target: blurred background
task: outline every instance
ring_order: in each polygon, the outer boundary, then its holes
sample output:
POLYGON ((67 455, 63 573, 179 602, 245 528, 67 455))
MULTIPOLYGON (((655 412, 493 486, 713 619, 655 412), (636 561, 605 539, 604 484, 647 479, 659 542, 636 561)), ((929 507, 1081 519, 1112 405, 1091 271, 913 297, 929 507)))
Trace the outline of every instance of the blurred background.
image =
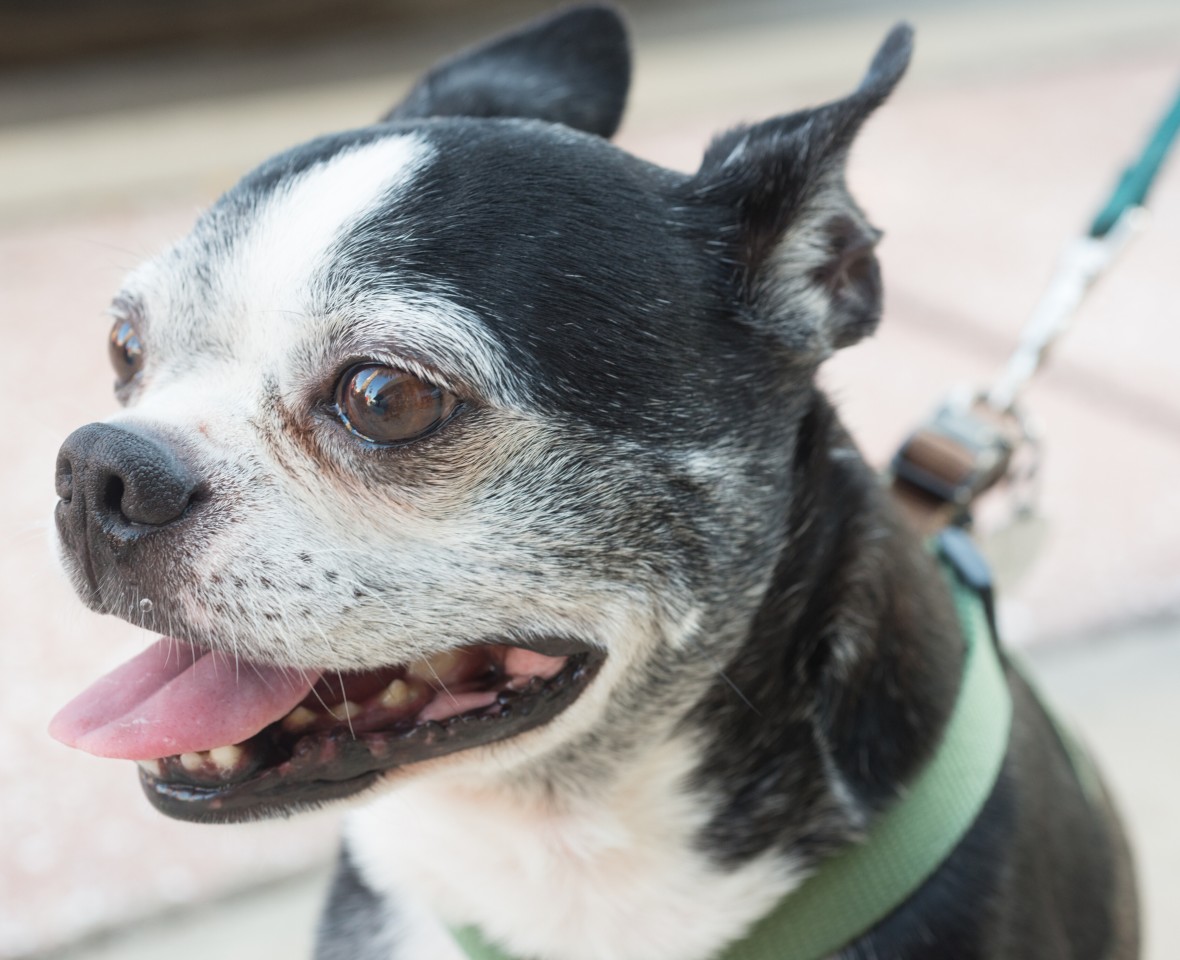
MULTIPOLYGON (((198 210, 268 154, 322 132, 367 124, 392 104, 431 60, 554 5, 526 0, 0 0, 0 399, 4 502, 0 559, 0 958, 306 957, 333 841, 336 813, 250 826, 206 827, 170 822, 148 808, 131 765, 71 753, 43 733, 50 714, 87 682, 146 644, 142 632, 84 611, 58 572, 49 548, 53 458, 67 432, 112 411, 104 310, 124 271, 190 226, 198 210)), ((620 145, 655 162, 690 171, 713 131, 845 94, 889 25, 902 16, 917 26, 917 59, 895 98, 870 122, 853 155, 850 185, 885 237, 886 318, 879 336, 838 356, 823 373, 858 441, 878 464, 954 383, 984 381, 1006 357, 1064 242, 1081 229, 1180 84, 1180 5, 1173 0, 919 0, 906 4, 883 0, 635 0, 629 4, 638 67, 620 145)), ((1124 804, 1140 857, 1151 959, 1180 957, 1180 768, 1180 243, 1180 157, 1166 169, 1151 199, 1152 223, 1090 297, 1073 330, 1027 398, 1047 440, 1037 520, 1011 528, 1003 501, 991 505, 988 544, 1007 583, 1000 608, 1008 643, 1022 648, 1051 697, 1092 743, 1124 804)))

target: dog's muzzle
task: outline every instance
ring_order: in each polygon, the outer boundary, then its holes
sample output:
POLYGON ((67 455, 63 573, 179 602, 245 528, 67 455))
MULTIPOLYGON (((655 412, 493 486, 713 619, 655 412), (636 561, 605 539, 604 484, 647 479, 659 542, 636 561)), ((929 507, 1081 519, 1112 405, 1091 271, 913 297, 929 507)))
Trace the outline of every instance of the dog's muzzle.
POLYGON ((199 484, 190 469, 162 441, 120 426, 95 423, 78 428, 63 442, 56 464, 56 490, 60 499, 55 511, 56 524, 65 550, 72 555, 89 589, 91 605, 102 605, 101 586, 117 571, 126 577, 128 562, 141 544, 184 518, 197 498, 199 484))

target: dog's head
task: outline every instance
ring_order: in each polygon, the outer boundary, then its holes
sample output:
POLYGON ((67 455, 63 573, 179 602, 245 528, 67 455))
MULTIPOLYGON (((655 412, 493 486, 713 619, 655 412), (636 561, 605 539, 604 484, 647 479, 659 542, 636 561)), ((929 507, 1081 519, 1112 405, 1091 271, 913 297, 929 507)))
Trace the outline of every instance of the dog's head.
POLYGON ((168 636, 75 701, 54 722, 57 737, 95 753, 141 760, 149 796, 173 816, 222 819, 350 794, 400 770, 493 762, 497 772, 586 770, 643 733, 665 729, 687 711, 748 627, 781 547, 801 404, 821 358, 873 330, 881 307, 874 232, 844 190, 843 159, 860 124, 894 87, 909 60, 909 29, 891 32, 858 90, 840 101, 721 135, 690 177, 649 165, 607 143, 620 119, 630 71, 625 34, 614 12, 588 6, 534 24, 437 67, 378 125, 314 140, 269 160, 222 197, 183 240, 133 273, 115 300, 110 345, 123 412, 67 438, 59 459, 57 520, 65 566, 88 604, 168 636))

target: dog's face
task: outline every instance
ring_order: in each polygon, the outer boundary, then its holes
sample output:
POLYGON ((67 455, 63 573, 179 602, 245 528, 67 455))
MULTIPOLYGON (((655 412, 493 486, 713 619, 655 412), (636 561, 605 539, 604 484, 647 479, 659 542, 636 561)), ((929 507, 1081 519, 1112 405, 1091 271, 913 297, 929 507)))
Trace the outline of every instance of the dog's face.
POLYGON ((872 329, 880 304, 872 232, 843 190, 840 168, 853 132, 898 80, 909 53, 905 31, 892 34, 859 90, 844 101, 720 137, 691 178, 639 162, 601 139, 617 126, 627 82, 626 43, 615 14, 589 7, 535 25, 437 68, 383 124, 310 142, 270 160, 221 198, 182 241, 132 274, 115 300, 111 347, 122 413, 72 434, 59 458, 57 518, 65 566, 90 606, 162 631, 169 637, 59 715, 55 734, 92 752, 141 760, 147 793, 166 813, 187 818, 229 818, 347 795, 384 777, 457 764, 575 777, 684 715, 744 631, 781 546, 799 402, 822 355, 872 329))

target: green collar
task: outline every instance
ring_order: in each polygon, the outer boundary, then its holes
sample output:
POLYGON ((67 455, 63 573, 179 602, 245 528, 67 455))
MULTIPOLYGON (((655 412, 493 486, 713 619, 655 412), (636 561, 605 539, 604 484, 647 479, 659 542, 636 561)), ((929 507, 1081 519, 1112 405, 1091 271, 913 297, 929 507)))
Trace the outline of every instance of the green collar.
MULTIPOLYGON (((968 650, 959 695, 938 751, 910 787, 903 800, 885 813, 872 826, 866 841, 836 855, 788 895, 741 940, 730 945, 717 960, 821 960, 863 935, 911 896, 955 848, 975 820, 994 785, 1007 749, 1012 708, 1003 670, 993 639, 983 598, 958 576, 943 552, 944 565, 968 650)), ((469 926, 451 932, 470 960, 511 960, 469 926)))

